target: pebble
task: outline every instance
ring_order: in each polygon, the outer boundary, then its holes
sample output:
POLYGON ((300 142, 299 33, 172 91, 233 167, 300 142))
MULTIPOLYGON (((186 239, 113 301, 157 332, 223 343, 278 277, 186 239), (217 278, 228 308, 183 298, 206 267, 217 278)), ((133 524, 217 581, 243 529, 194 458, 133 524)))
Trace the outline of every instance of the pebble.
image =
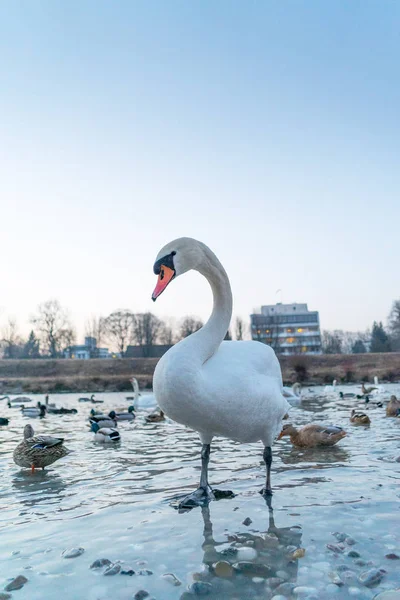
POLYGON ((191 593, 199 596, 203 596, 211 594, 212 590, 212 586, 210 583, 202 582, 195 582, 193 583, 192 583, 189 589, 191 593))
POLYGON ((165 580, 174 586, 179 586, 183 583, 172 573, 166 573, 162 575, 163 579, 165 580))
POLYGON ((325 591, 330 594, 335 594, 339 592, 339 586, 333 583, 329 583, 325 588, 325 591))
POLYGON ((285 581, 289 579, 290 579, 290 575, 285 571, 283 570, 279 570, 276 572, 276 576, 284 580, 285 581))
POLYGON ((367 565, 366 561, 362 560, 364 559, 359 558, 359 559, 354 560, 354 564, 358 566, 365 566, 367 565))
POLYGON ((3 588, 7 591, 12 591, 21 589, 28 580, 27 578, 21 575, 19 575, 3 588))
POLYGON ((105 566, 108 566, 112 564, 110 560, 105 558, 95 560, 90 566, 90 569, 96 569, 101 568, 105 566))
POLYGON ((0 600, 9 600, 11 598, 11 594, 4 593, 0 593, 0 600))
POLYGON ((345 541, 348 545, 352 545, 356 544, 356 540, 354 538, 350 537, 346 537, 345 541))
POLYGON ((350 550, 347 554, 348 557, 353 558, 359 558, 360 556, 360 555, 357 551, 353 550, 350 550))
POLYGON ((230 563, 225 561, 217 561, 213 566, 214 572, 217 577, 225 578, 229 578, 232 577, 233 573, 233 569, 230 563))
POLYGON ((85 550, 81 547, 76 547, 78 548, 70 548, 63 551, 61 555, 64 558, 74 558, 79 556, 83 554, 85 550))
POLYGON ((242 523, 243 525, 248 526, 252 523, 252 521, 248 516, 247 519, 246 517, 242 523))
POLYGON ((358 578, 359 583, 367 587, 372 587, 380 583, 383 577, 383 571, 373 568, 361 573, 358 578))
POLYGON ((143 569, 138 571, 138 575, 147 576, 151 575, 154 573, 150 570, 146 569, 143 569))
POLYGON ((306 550, 303 548, 299 548, 295 550, 291 556, 291 558, 296 560, 304 557, 306 553, 306 550))
POLYGON ((393 589, 385 591, 380 593, 374 597, 374 600, 400 600, 400 588, 396 589, 393 589))
POLYGON ((386 559, 395 560, 399 560, 400 558, 397 554, 393 553, 390 553, 386 555, 385 556, 386 559))
POLYGON ((268 565, 262 564, 253 563, 253 562, 242 561, 234 564, 233 567, 236 571, 248 577, 261 577, 266 578, 271 576, 271 569, 268 565))
POLYGON ((18 550, 16 550, 11 553, 13 556, 18 555, 22 552, 18 550))
POLYGON ((336 532, 332 535, 339 541, 337 542, 341 542, 345 541, 345 540, 347 536, 345 533, 340 532, 336 532))
POLYGON ((133 600, 144 600, 144 599, 149 597, 149 593, 147 591, 143 590, 138 590, 140 591, 136 592, 133 598, 135 599, 133 600))
POLYGON ((283 581, 281 578, 277 577, 271 577, 267 579, 266 582, 270 588, 274 589, 278 587, 283 581))
POLYGON ((237 559, 240 561, 249 561, 254 560, 257 556, 257 552, 254 548, 248 547, 240 547, 237 552, 237 559))
POLYGON ((230 548, 226 548, 220 552, 220 556, 223 557, 231 558, 236 557, 236 556, 238 553, 238 549, 234 547, 228 547, 230 548))
POLYGON ((327 544, 326 546, 328 550, 329 550, 337 554, 345 552, 344 551, 344 546, 341 544, 327 544))
POLYGON ((293 593, 296 595, 303 597, 310 594, 317 594, 317 589, 312 587, 302 586, 298 586, 293 589, 293 593))
POLYGON ((274 595, 271 600, 287 600, 286 596, 280 595, 274 595))
POLYGON ((135 571, 132 569, 124 569, 126 570, 121 570, 120 573, 122 575, 132 576, 135 575, 135 571))
POLYGON ((285 582, 281 584, 275 589, 276 593, 286 596, 291 596, 292 593, 295 587, 295 584, 287 582, 285 582))
POLYGON ((104 576, 111 576, 115 575, 119 573, 121 569, 121 565, 117 563, 116 564, 112 564, 106 568, 104 572, 103 573, 104 576))
POLYGON ((338 572, 330 572, 328 575, 332 583, 336 585, 337 586, 343 586, 344 583, 343 582, 338 572))
POLYGON ((349 587, 348 590, 349 595, 354 596, 358 596, 362 595, 362 590, 360 590, 360 588, 351 586, 353 587, 349 587))

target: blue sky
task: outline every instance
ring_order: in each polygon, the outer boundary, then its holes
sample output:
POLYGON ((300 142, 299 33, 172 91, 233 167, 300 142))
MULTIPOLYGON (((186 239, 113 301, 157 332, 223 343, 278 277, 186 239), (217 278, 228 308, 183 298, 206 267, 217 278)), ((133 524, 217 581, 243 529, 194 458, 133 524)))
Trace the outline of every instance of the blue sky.
POLYGON ((188 1, 7 1, 0 4, 0 166, 2 267, 1 324, 10 315, 16 316, 24 330, 38 302, 56 297, 69 309, 80 333, 89 314, 106 314, 119 306, 179 318, 185 314, 208 315, 211 301, 207 284, 194 272, 180 279, 153 305, 150 298, 154 283, 152 264, 161 245, 183 234, 201 239, 217 253, 231 277, 236 313, 246 318, 255 306, 276 302, 276 289, 283 288, 283 302, 308 302, 310 309, 319 310, 322 328, 356 330, 370 326, 373 320, 386 320, 392 301, 400 296, 398 265, 400 157, 399 105, 400 4, 392 1, 290 1, 286 2, 188 1))

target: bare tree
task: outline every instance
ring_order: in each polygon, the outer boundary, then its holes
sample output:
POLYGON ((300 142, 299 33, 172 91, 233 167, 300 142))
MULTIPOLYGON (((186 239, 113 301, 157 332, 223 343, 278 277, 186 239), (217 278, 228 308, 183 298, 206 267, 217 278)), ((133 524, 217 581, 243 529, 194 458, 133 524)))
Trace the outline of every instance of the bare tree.
POLYGON ((170 319, 162 321, 159 333, 159 340, 161 344, 169 345, 173 345, 175 342, 175 329, 174 322, 170 319))
POLYGON ((111 342, 116 345, 118 350, 121 354, 123 356, 126 350, 128 344, 132 341, 134 333, 134 316, 132 312, 126 309, 121 309, 111 313, 105 320, 105 329, 107 336, 111 342))
POLYGON ((133 327, 134 339, 138 345, 143 347, 145 356, 151 353, 150 347, 156 344, 157 339, 163 328, 163 324, 161 320, 153 314, 149 312, 144 313, 139 313, 134 315, 134 322, 133 327))
POLYGON ((34 324, 37 333, 40 338, 50 357, 55 358, 59 356, 65 347, 71 345, 75 338, 75 334, 69 319, 68 313, 60 304, 57 300, 50 300, 39 305, 37 310, 37 314, 32 317, 30 321, 34 324))
POLYGON ((243 340, 244 331, 245 327, 243 319, 240 317, 236 317, 235 326, 235 332, 236 340, 243 340))
POLYGON ((21 337, 18 332, 18 329, 16 321, 14 318, 10 317, 7 323, 4 327, 2 331, 2 337, 1 341, 3 348, 4 358, 15 359, 13 358, 18 358, 22 355, 23 349, 23 341, 21 337))
POLYGON ((99 347, 106 335, 106 318, 100 316, 93 315, 85 321, 85 336, 95 338, 99 347))
POLYGON ((187 337, 198 330, 203 326, 203 322, 196 317, 191 316, 187 316, 181 321, 180 328, 180 339, 187 337))

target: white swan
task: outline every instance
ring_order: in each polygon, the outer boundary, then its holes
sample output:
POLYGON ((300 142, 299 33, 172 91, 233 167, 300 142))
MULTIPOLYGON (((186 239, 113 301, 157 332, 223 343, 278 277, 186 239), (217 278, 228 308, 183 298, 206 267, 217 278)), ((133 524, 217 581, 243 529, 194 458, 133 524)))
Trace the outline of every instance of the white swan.
POLYGON ((380 394, 378 393, 383 393, 386 391, 384 386, 379 384, 379 380, 377 376, 374 376, 374 384, 376 387, 375 393, 380 394))
POLYGON ((208 466, 211 442, 214 436, 222 436, 244 443, 262 441, 264 445, 264 458, 267 469, 266 487, 261 491, 266 497, 272 494, 270 476, 272 457, 271 445, 282 428, 282 419, 291 407, 282 395, 283 386, 280 365, 272 348, 262 343, 254 341, 222 341, 229 327, 232 311, 232 294, 228 277, 223 267, 213 252, 205 244, 190 238, 180 238, 168 244, 159 252, 154 265, 154 272, 160 276, 152 296, 153 301, 163 292, 172 279, 192 269, 201 273, 209 281, 213 295, 213 311, 207 323, 199 330, 172 347, 159 361, 154 374, 153 387, 158 404, 168 417, 197 431, 202 441, 202 467, 199 489, 181 502, 180 507, 190 507, 206 503, 214 497, 208 482, 208 466))
POLYGON ((292 406, 301 404, 301 384, 297 382, 293 384, 291 388, 284 386, 283 389, 283 395, 288 401, 292 406))
POLYGON ((329 385, 325 386, 324 391, 324 393, 335 393, 336 389, 337 380, 335 379, 332 384, 333 385, 329 385))
POLYGON ((140 404, 140 408, 156 408, 156 400, 154 394, 150 392, 148 393, 140 393, 138 381, 134 376, 130 380, 133 388, 134 394, 133 398, 131 397, 127 397, 131 402, 133 401, 134 410, 138 410, 140 404))

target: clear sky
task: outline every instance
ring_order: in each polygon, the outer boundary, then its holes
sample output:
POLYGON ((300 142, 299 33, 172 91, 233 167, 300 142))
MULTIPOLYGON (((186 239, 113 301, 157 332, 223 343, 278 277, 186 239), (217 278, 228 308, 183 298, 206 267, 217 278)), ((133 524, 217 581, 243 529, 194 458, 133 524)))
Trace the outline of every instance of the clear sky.
POLYGON ((175 281, 154 305, 149 298, 156 282, 151 268, 160 246, 179 236, 193 236, 207 243, 224 263, 232 283, 236 314, 247 317, 254 307, 280 300, 275 291, 281 287, 283 302, 307 302, 311 310, 319 310, 322 328, 364 329, 376 319, 385 321, 393 299, 399 298, 400 166, 400 3, 390 0, 315 1, 157 0, 149 1, 51 0, 4 0, 0 5, 0 115, 1 270, 0 325, 12 314, 26 331, 28 318, 39 302, 55 297, 69 309, 80 333, 88 314, 107 314, 117 308, 156 312, 158 316, 209 315, 211 298, 206 282, 193 272, 175 281))

